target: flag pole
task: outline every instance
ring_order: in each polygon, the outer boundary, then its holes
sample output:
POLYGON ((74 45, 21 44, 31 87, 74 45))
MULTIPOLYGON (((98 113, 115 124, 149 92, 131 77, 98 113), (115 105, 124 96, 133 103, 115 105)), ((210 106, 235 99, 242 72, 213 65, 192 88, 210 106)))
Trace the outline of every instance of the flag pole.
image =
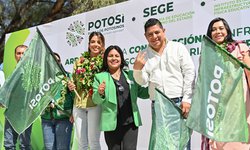
MULTIPOLYGON (((38 27, 36 27, 38 33, 41 38, 47 47, 55 61, 63 73, 65 77, 66 76, 68 80, 69 83, 69 81, 72 82, 72 81, 69 77, 68 78, 66 74, 67 74, 65 70, 61 64, 58 64, 57 60, 56 59, 55 55, 54 55, 52 50, 45 39, 38 27)), ((74 91, 76 95, 78 98, 79 99, 81 100, 81 98, 77 91, 76 90, 75 88, 74 91)))

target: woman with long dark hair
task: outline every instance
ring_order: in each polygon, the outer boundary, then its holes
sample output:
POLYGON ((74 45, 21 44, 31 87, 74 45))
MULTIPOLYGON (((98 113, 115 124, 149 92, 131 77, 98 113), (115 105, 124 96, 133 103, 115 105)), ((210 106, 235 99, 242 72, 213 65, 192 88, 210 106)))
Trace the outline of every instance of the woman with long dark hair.
POLYGON ((137 98, 149 98, 147 88, 143 88, 138 85, 134 80, 132 71, 127 70, 127 64, 124 58, 123 53, 120 47, 116 46, 109 46, 105 51, 103 61, 102 73, 96 74, 93 86, 94 90, 93 97, 93 102, 101 106, 101 119, 100 128, 103 132, 104 130, 105 140, 109 150, 135 150, 137 145, 138 128, 141 124, 141 120, 137 103, 137 98))
POLYGON ((100 72, 102 67, 102 55, 105 49, 105 40, 103 35, 99 32, 92 32, 89 36, 88 51, 84 52, 75 63, 74 65, 73 78, 73 82, 68 82, 68 86, 71 91, 76 90, 80 97, 76 96, 74 100, 73 114, 75 125, 76 135, 78 143, 78 150, 88 150, 89 148, 92 150, 101 150, 100 141, 100 132, 99 128, 100 116, 100 107, 94 104, 92 98, 93 90, 92 86, 94 78, 94 74, 100 72))
MULTIPOLYGON (((232 38, 232 33, 230 28, 226 20, 222 18, 218 17, 218 18, 213 19, 209 24, 207 32, 207 36, 211 38, 213 41, 219 45, 224 48, 236 58, 249 66, 250 66, 249 47, 242 41, 237 41, 232 38)), ((246 143, 234 142, 224 142, 210 141, 210 146, 212 150, 224 150, 222 149, 229 150, 236 150, 234 149, 243 150, 249 150, 250 148, 250 142, 246 143)), ((246 108, 247 115, 246 113, 248 128, 250 125, 250 95, 249 86, 250 82, 249 78, 250 78, 249 74, 249 70, 245 69, 243 75, 243 85, 246 108)), ((249 130, 250 132, 250 127, 249 130)))

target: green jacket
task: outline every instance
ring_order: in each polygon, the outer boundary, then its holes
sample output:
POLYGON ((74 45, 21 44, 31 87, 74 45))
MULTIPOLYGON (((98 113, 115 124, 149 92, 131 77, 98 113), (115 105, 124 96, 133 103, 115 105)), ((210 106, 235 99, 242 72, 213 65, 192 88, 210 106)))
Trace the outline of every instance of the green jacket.
MULTIPOLYGON (((74 94, 70 92, 67 86, 67 84, 63 84, 62 82, 60 89, 62 90, 59 90, 54 98, 54 99, 56 106, 52 109, 49 104, 43 112, 41 116, 42 119, 50 120, 53 119, 68 119, 72 113, 73 104, 74 94)), ((67 76, 70 76, 70 74, 67 74, 67 76)))
MULTIPOLYGON (((102 110, 101 114, 100 129, 103 131, 112 131, 116 129, 117 121, 117 102, 116 87, 110 74, 110 73, 106 72, 102 72, 95 75, 95 77, 93 85, 93 89, 94 91, 92 99, 95 104, 101 105, 101 110, 102 110), (99 84, 103 82, 104 80, 106 84, 105 92, 105 96, 101 96, 98 92, 98 90, 99 84)), ((133 77, 133 72, 131 71, 122 71, 125 76, 130 88, 130 94, 132 107, 134 122, 136 126, 140 126, 142 123, 141 124, 141 119, 139 111, 137 104, 137 98, 139 97, 145 99, 149 98, 148 89, 146 88, 140 87, 135 81, 133 77)))

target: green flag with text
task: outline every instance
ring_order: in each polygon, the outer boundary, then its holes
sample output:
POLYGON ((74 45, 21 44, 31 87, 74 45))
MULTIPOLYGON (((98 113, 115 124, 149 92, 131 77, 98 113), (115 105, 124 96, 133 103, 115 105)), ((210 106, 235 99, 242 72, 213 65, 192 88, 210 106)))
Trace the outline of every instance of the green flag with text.
POLYGON ((154 107, 152 111, 152 126, 151 133, 150 137, 149 150, 183 150, 186 146, 190 138, 191 134, 192 131, 185 125, 185 120, 182 116, 182 112, 181 109, 159 90, 157 88, 155 91, 155 98, 154 107))
POLYGON ((51 100, 55 97, 57 90, 60 86, 62 78, 60 77, 65 74, 62 69, 58 64, 53 56, 51 51, 39 30, 38 30, 31 42, 28 48, 19 62, 11 76, 6 80, 4 85, 0 90, 0 103, 6 107, 5 116, 17 133, 21 133, 32 124, 35 120, 47 106, 51 100))
POLYGON ((248 142, 248 127, 246 119, 246 107, 244 102, 243 85, 243 67, 245 66, 223 48, 216 44, 210 39, 208 37, 204 36, 202 43, 202 49, 198 77, 194 93, 192 100, 191 109, 187 121, 187 126, 211 139, 216 141, 227 142, 248 142))

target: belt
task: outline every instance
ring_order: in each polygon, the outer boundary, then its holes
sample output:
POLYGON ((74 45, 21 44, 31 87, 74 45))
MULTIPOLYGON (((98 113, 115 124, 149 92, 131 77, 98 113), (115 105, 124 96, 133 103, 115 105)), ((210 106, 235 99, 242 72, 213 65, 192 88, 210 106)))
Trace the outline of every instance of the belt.
POLYGON ((176 103, 177 103, 181 102, 183 97, 178 97, 174 98, 170 98, 170 100, 171 100, 176 103))
MULTIPOLYGON (((181 102, 183 97, 177 97, 175 98, 170 98, 170 100, 176 103, 177 103, 181 102)), ((153 101, 152 99, 152 103, 155 103, 154 99, 153 101)))

